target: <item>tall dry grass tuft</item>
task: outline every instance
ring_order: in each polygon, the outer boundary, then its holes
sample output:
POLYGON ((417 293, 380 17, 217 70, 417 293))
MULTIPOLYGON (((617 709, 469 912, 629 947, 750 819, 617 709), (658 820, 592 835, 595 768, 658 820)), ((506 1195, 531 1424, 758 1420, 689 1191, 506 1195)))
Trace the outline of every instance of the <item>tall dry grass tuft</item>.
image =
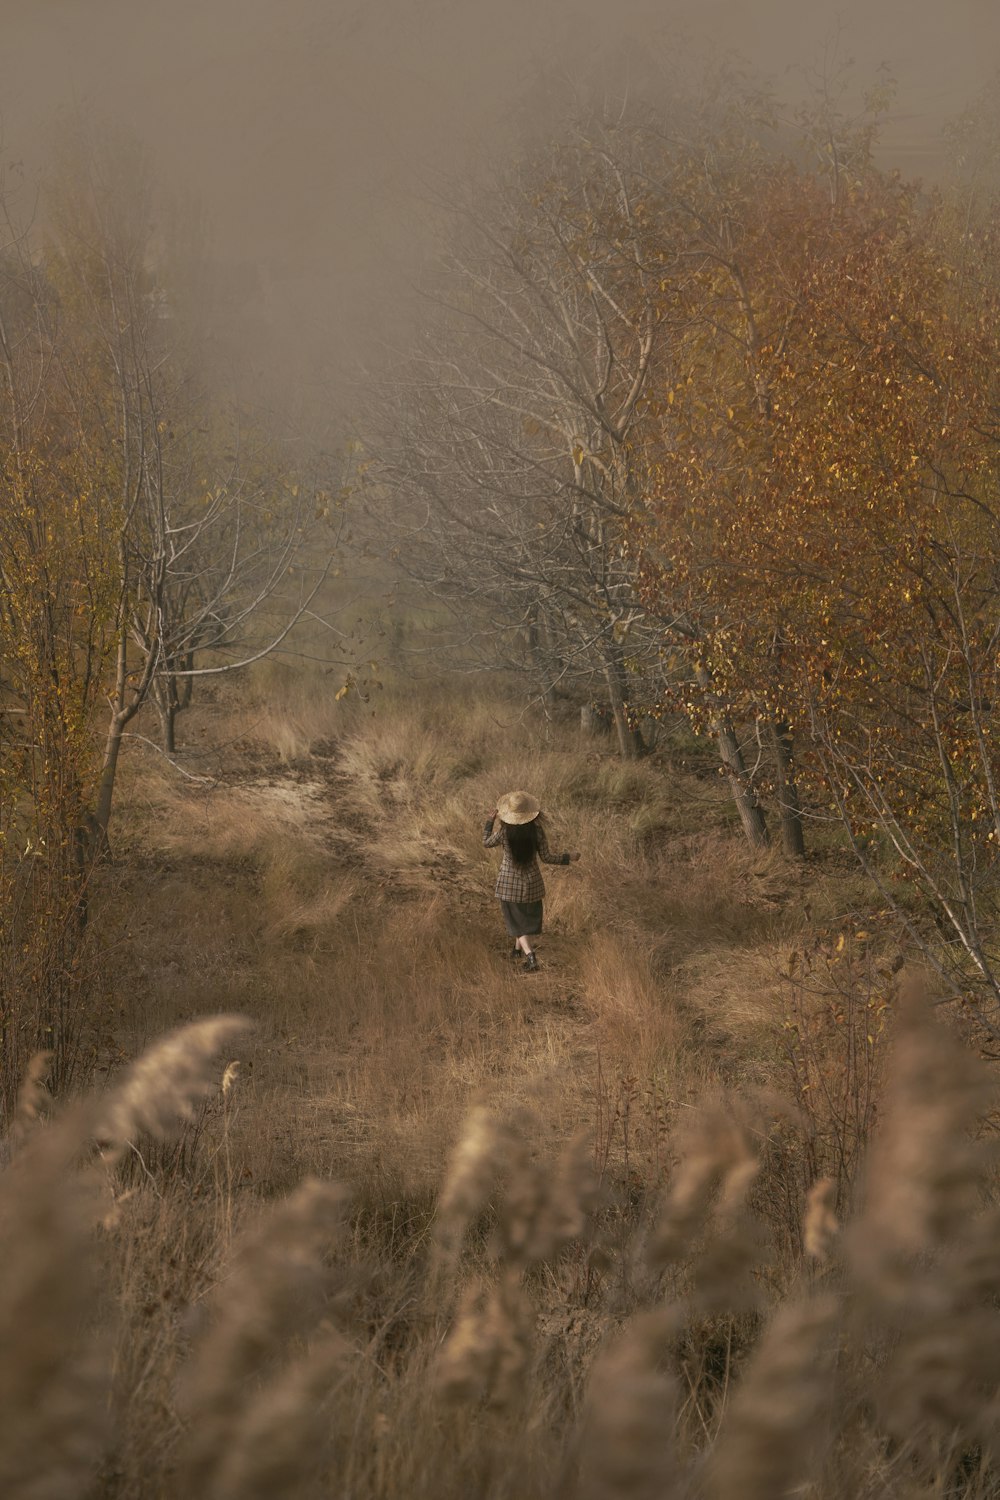
POLYGON ((628 1056, 630 1073, 647 1078, 667 1066, 675 1074, 682 1029, 675 1006, 665 1003, 662 980, 655 975, 653 947, 622 933, 594 932, 581 953, 579 971, 586 998, 601 1028, 602 1048, 608 1053, 628 1056))
POLYGON ((509 1129, 485 1104, 479 1104, 469 1115, 452 1152, 438 1199, 434 1230, 434 1240, 442 1267, 448 1275, 454 1272, 468 1230, 487 1205, 497 1186, 511 1139, 509 1129))
POLYGON ((479 1215, 491 1204, 495 1212, 489 1251, 493 1258, 522 1272, 557 1256, 570 1242, 582 1235, 599 1197, 591 1143, 581 1134, 567 1142, 553 1163, 538 1157, 536 1143, 541 1134, 541 1119, 525 1107, 502 1119, 481 1105, 471 1112, 455 1148, 442 1186, 434 1228, 435 1243, 440 1261, 449 1272, 453 1271, 464 1240, 479 1215))
POLYGON ((555 1260, 566 1247, 583 1236, 600 1197, 593 1165, 591 1142, 582 1134, 570 1140, 551 1164, 536 1159, 533 1143, 539 1135, 539 1121, 526 1111, 519 1118, 506 1165, 506 1185, 494 1239, 495 1252, 499 1260, 525 1272, 538 1265, 555 1260))
POLYGON ((29 1061, 23 1080, 17 1094, 10 1135, 10 1144, 16 1143, 48 1110, 52 1103, 47 1084, 53 1054, 47 1050, 35 1054, 29 1061))
POLYGON ((821 1264, 828 1260, 839 1236, 840 1226, 834 1207, 836 1192, 836 1184, 832 1178, 821 1178, 816 1180, 808 1191, 803 1219, 803 1247, 805 1254, 821 1264))
POLYGON ((202 1494, 215 1500, 300 1500, 305 1486, 328 1466, 336 1426, 333 1408, 349 1380, 357 1358, 342 1337, 334 1330, 323 1329, 303 1353, 275 1380, 248 1398, 240 1420, 229 1433, 228 1442, 202 1494))
POLYGON ((847 1244, 860 1314, 883 1347, 877 1397, 880 1418, 913 1467, 927 1475, 939 1474, 945 1455, 978 1445, 1000 1453, 996 1423, 1000 1393, 1000 1320, 994 1303, 1000 1286, 1000 1258, 997 1254, 998 1213, 992 1198, 998 1153, 995 1131, 986 1125, 997 1104, 997 1081, 956 1034, 938 1023, 920 979, 911 979, 905 988, 897 1024, 883 1124, 870 1156, 863 1213, 848 1231, 847 1244))
POLYGON ((491 1209, 493 1221, 485 1256, 497 1270, 494 1283, 476 1277, 461 1293, 458 1309, 436 1365, 437 1385, 451 1400, 481 1396, 497 1407, 509 1406, 520 1389, 534 1350, 532 1307, 525 1290, 525 1279, 537 1268, 553 1264, 567 1247, 584 1237, 599 1198, 590 1145, 582 1136, 569 1141, 553 1162, 540 1159, 535 1148, 541 1121, 525 1108, 501 1120, 480 1105, 470 1115, 453 1153, 443 1186, 434 1227, 435 1259, 429 1287, 443 1301, 442 1271, 454 1279, 463 1247, 480 1216, 491 1209))

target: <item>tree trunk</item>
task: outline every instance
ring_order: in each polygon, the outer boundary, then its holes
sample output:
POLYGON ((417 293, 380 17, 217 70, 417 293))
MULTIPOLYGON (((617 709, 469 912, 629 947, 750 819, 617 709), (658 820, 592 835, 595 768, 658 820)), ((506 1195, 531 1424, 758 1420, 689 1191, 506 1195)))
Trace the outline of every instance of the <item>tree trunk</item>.
POLYGON ((107 737, 94 817, 98 837, 102 846, 107 841, 118 763, 127 717, 114 713, 112 718, 107 737))
POLYGON ((635 758, 639 752, 639 743, 635 732, 629 723, 620 665, 617 659, 605 662, 604 674, 616 730, 621 758, 627 760, 635 758))
POLYGON ((107 846, 106 830, 103 834, 94 813, 83 809, 73 832, 73 853, 74 875, 77 888, 76 909, 78 927, 81 933, 87 928, 89 915, 89 885, 94 865, 107 846))
POLYGON ((547 641, 547 631, 537 608, 533 608, 530 614, 526 635, 529 656, 539 684, 538 695, 547 722, 551 722, 555 707, 555 696, 552 683, 552 664, 547 641))
MULTIPOLYGON (((176 754, 176 720, 181 711, 189 707, 192 697, 193 677, 186 675, 178 679, 175 663, 171 662, 165 669, 154 677, 151 684, 151 691, 160 722, 162 747, 166 754, 176 754)), ((190 672, 193 665, 194 651, 186 653, 181 659, 181 669, 190 672)))
POLYGON ((746 766, 737 737, 730 721, 726 717, 718 720, 714 726, 721 759, 728 778, 733 798, 738 811, 743 829, 750 844, 756 848, 769 847, 770 838, 763 812, 747 775, 746 766))
POLYGON ((159 721, 162 746, 165 753, 172 755, 176 750, 176 719, 180 706, 176 694, 172 689, 172 685, 169 681, 155 686, 153 695, 159 721))
POLYGON ((776 784, 781 826, 782 844, 785 853, 793 858, 800 859, 805 855, 804 833, 800 800, 793 769, 793 737, 788 725, 782 721, 770 724, 770 738, 774 757, 776 784))
POLYGON ((176 751, 176 718, 179 705, 171 698, 167 703, 161 717, 161 727, 164 751, 172 756, 176 751))
POLYGON ((769 847, 770 839, 763 813, 747 773, 745 763, 734 728, 728 715, 720 710, 717 697, 713 690, 711 677, 705 666, 697 666, 696 671, 697 680, 712 708, 712 729, 716 736, 720 757, 728 778, 732 795, 747 839, 753 848, 769 847))

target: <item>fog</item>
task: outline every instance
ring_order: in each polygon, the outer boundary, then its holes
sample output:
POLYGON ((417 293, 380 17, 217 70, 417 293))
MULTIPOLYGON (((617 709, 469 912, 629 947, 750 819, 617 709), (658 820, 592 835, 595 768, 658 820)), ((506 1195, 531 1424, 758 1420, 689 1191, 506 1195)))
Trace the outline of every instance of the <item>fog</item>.
POLYGON ((855 58, 861 82, 887 62, 899 86, 885 134, 885 157, 907 172, 932 176, 941 169, 940 126, 987 83, 1000 57, 1000 10, 992 0, 855 0, 836 9, 807 0, 625 0, 603 5, 588 0, 315 0, 177 0, 158 5, 120 0, 1 0, 0 109, 5 159, 37 172, 52 125, 75 108, 125 123, 151 150, 166 189, 195 193, 204 206, 218 255, 255 271, 258 359, 317 365, 340 379, 372 340, 405 315, 427 241, 422 200, 428 182, 464 167, 537 107, 552 73, 599 75, 605 57, 671 58, 682 41, 734 50, 790 94, 803 89, 805 71, 855 58))

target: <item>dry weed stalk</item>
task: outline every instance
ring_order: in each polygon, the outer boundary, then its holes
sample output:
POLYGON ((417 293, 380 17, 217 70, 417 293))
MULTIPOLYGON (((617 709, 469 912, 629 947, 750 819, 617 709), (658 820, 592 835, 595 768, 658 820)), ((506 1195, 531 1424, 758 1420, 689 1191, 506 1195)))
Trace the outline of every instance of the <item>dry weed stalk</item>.
POLYGON ((597 1197, 588 1143, 582 1134, 569 1142, 554 1165, 536 1159, 530 1143, 539 1135, 540 1121, 527 1109, 501 1122, 481 1106, 472 1112, 454 1155, 443 1189, 436 1226, 437 1270, 454 1269, 470 1224, 495 1196, 498 1201, 490 1253, 500 1266, 499 1280, 491 1286, 477 1281, 464 1291, 455 1320, 437 1360, 435 1374, 438 1390, 450 1400, 485 1398, 493 1406, 506 1407, 514 1400, 532 1355, 534 1315, 522 1284, 526 1272, 555 1258, 565 1246, 583 1234, 597 1197))
MULTIPOLYGON (((950 1227, 950 1242, 937 1248, 931 1242, 905 1266, 897 1260, 892 1268, 888 1297, 874 1302, 868 1286, 861 1304, 869 1313, 869 1327, 880 1327, 887 1347, 877 1379, 876 1396, 880 1421, 893 1440, 910 1454, 912 1464, 935 1474, 941 1467, 943 1454, 980 1448, 995 1462, 1000 1460, 1000 1318, 996 1302, 1000 1286, 1000 1211, 995 1206, 950 1227), (900 1296, 901 1279, 905 1272, 905 1295, 900 1296)), ((952 1141, 958 1157, 968 1141, 962 1138, 952 1141)))
POLYGON ((554 1256, 567 1244, 583 1233, 597 1198, 588 1138, 580 1133, 568 1142, 554 1166, 536 1159, 531 1144, 540 1135, 541 1122, 530 1110, 523 1110, 503 1121, 481 1105, 471 1112, 451 1159, 439 1200, 435 1226, 435 1243, 440 1269, 453 1269, 474 1219, 495 1199, 498 1212, 492 1249, 496 1259, 524 1270, 554 1256))
POLYGON ((472 1109, 451 1156, 439 1197, 434 1229, 435 1246, 441 1267, 446 1271, 454 1268, 469 1228, 486 1207, 496 1187, 512 1139, 509 1130, 484 1104, 472 1109))
POLYGON ((721 1108, 705 1112, 696 1125, 686 1132, 681 1144, 681 1157, 664 1197, 658 1222, 645 1247, 649 1266, 660 1271, 685 1258, 715 1211, 724 1225, 730 1225, 737 1218, 760 1165, 743 1122, 721 1108))
POLYGON ((598 1198, 592 1160, 592 1148, 583 1133, 570 1140, 554 1165, 534 1159, 529 1143, 538 1133, 539 1121, 527 1112, 517 1121, 506 1162, 506 1184, 495 1236, 495 1250, 500 1261, 523 1270, 551 1260, 571 1242, 583 1235, 598 1198))
POLYGON ((663 1199, 657 1222, 641 1249, 645 1269, 658 1279, 670 1268, 687 1265, 696 1305, 703 1312, 731 1311, 755 1304, 757 1294, 750 1274, 766 1253, 759 1226, 748 1207, 748 1196, 760 1170, 760 1160, 751 1139, 758 1131, 750 1124, 750 1112, 716 1107, 706 1111, 684 1137, 684 1151, 663 1199))

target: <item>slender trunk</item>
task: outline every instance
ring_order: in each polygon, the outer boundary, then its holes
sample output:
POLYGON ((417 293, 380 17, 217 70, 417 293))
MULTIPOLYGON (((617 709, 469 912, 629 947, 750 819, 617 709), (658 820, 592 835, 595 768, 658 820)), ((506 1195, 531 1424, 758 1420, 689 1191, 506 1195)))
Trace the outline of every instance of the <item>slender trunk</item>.
POLYGON ((696 668, 697 680, 712 708, 712 729, 715 734, 721 759, 744 832, 751 846, 757 848, 769 847, 770 839, 765 819, 747 772, 742 750, 729 716, 720 710, 712 685, 711 677, 706 667, 700 666, 696 668))
POLYGON ((721 759, 728 778, 733 798, 738 811, 743 829, 750 844, 756 848, 769 847, 770 838, 763 812, 747 775, 745 761, 734 729, 727 717, 717 720, 714 727, 721 759))
POLYGON ((86 929, 89 915, 89 886, 95 864, 106 847, 106 830, 102 832, 95 815, 88 810, 81 810, 79 817, 73 832, 73 873, 77 890, 76 903, 77 925, 81 933, 86 929))
POLYGON ((163 675, 162 682, 163 705, 157 704, 160 713, 163 748, 167 754, 176 754, 176 721, 181 712, 189 708, 192 701, 194 680, 192 675, 177 676, 177 670, 189 675, 193 669, 195 650, 189 650, 181 656, 179 669, 173 667, 163 675))
POLYGON ((165 753, 172 755, 176 753, 176 718, 179 706, 171 697, 167 702, 161 712, 161 734, 165 753))
POLYGON ((127 718, 115 712, 108 730, 94 816, 98 836, 102 844, 107 841, 119 757, 127 718))
POLYGON ((551 677, 551 664, 547 647, 547 641, 543 641, 544 623, 540 618, 538 609, 532 608, 526 633, 529 656, 538 681, 538 695, 547 721, 551 721, 555 705, 555 700, 551 677))
POLYGON ((166 674, 154 679, 152 687, 152 695, 160 725, 162 749, 168 754, 174 754, 176 750, 176 718, 181 706, 176 687, 176 680, 172 674, 166 674))
POLYGON ((636 733, 629 723, 620 662, 613 658, 605 662, 604 674, 616 730, 621 758, 627 760, 635 758, 639 751, 639 743, 636 733))
POLYGON ((782 844, 785 854, 800 860, 805 854, 804 832, 799 794, 793 768, 793 737, 788 725, 783 722, 772 723, 769 727, 775 766, 775 774, 781 826, 782 844))

